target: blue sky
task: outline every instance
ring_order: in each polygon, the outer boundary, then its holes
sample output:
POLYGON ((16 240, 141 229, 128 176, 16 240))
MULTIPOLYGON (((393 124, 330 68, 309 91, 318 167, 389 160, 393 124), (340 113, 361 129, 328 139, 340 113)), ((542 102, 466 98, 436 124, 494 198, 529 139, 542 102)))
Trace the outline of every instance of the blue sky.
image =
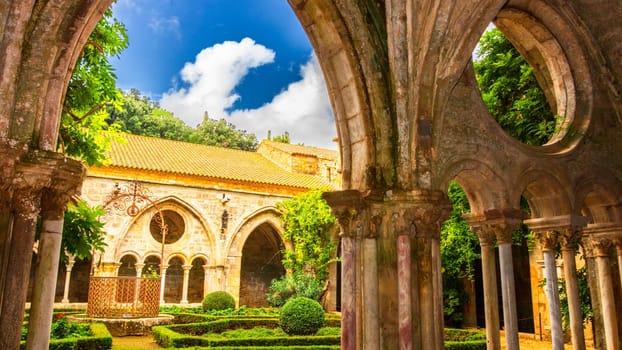
POLYGON ((335 149, 336 130, 321 70, 305 33, 286 0, 118 0, 113 7, 113 13, 127 28, 130 44, 120 57, 112 60, 118 78, 117 85, 124 90, 136 88, 192 127, 201 122, 205 111, 214 119, 226 118, 240 129, 255 133, 259 139, 265 138, 269 129, 274 136, 289 131, 292 142, 335 149))

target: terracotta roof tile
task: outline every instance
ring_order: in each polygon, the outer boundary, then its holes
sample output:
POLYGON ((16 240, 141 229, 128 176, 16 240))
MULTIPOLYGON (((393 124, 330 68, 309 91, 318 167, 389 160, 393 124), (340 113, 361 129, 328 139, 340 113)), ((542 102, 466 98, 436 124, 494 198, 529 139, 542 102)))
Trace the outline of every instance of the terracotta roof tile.
POLYGON ((339 155, 337 151, 333 150, 315 147, 284 143, 267 140, 264 140, 260 143, 273 148, 274 148, 286 153, 293 154, 313 155, 315 156, 334 159, 337 159, 339 155))
POLYGON ((217 147, 128 134, 124 135, 125 141, 112 141, 110 150, 107 154, 110 160, 107 166, 166 172, 185 175, 201 176, 233 180, 303 188, 328 188, 332 187, 319 177, 310 175, 291 173, 284 170, 258 153, 218 147, 217 147))

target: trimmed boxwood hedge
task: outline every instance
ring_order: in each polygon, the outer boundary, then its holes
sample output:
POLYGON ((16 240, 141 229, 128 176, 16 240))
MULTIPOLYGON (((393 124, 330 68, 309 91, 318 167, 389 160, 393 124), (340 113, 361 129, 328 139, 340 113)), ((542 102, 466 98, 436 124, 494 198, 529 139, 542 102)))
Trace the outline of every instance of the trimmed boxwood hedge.
MULTIPOLYGON (((102 323, 94 323, 89 325, 90 331, 92 335, 88 337, 62 339, 56 340, 50 340, 49 350, 107 350, 112 348, 112 337, 105 325, 102 323)), ((20 345, 20 349, 25 349, 25 341, 22 341, 20 345)))
POLYGON ((226 330, 244 328, 251 329, 257 327, 275 328, 279 326, 277 317, 251 318, 242 318, 223 318, 213 321, 181 325, 156 326, 152 327, 152 333, 158 344, 163 347, 170 347, 179 348, 196 346, 213 347, 245 347, 257 348, 266 347, 272 349, 283 347, 302 346, 302 348, 317 349, 321 346, 334 346, 338 348, 340 344, 340 336, 296 336, 282 337, 215 339, 203 335, 209 333, 218 333, 226 330))

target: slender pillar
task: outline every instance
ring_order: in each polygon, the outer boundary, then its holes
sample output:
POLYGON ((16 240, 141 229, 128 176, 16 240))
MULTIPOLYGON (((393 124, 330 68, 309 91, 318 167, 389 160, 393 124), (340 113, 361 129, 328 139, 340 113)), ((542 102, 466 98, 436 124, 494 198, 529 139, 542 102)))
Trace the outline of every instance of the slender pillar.
POLYGON ((399 348, 401 350, 412 349, 412 312, 411 287, 412 283, 411 270, 411 239, 409 235, 404 234, 397 237, 397 251, 398 259, 397 263, 398 273, 398 320, 400 337, 399 348))
POLYGON ((39 212, 41 195, 38 190, 29 189, 16 191, 14 195, 13 207, 15 211, 12 224, 11 237, 8 247, 7 255, 11 266, 21 267, 21 270, 6 274, 0 317, 0 349, 15 349, 19 348, 20 337, 26 299, 26 292, 28 285, 28 280, 32 257, 32 251, 34 240, 35 227, 39 212))
POLYGON ((207 265, 207 264, 202 265, 204 272, 204 278, 203 291, 202 296, 205 297, 208 293, 208 289, 211 284, 213 284, 212 279, 213 275, 212 271, 212 267, 207 265))
POLYGON ((161 276, 160 304, 164 304, 165 303, 164 296, 165 288, 166 276, 166 272, 169 265, 167 264, 163 264, 161 270, 161 276))
POLYGON ((184 265, 182 266, 183 272, 183 279, 182 294, 182 298, 180 302, 182 304, 188 304, 187 295, 188 297, 189 276, 192 265, 184 265))
POLYGON ((356 292, 356 284, 355 273, 356 269, 355 248, 355 238, 347 236, 342 236, 341 250, 342 268, 342 283, 341 313, 342 317, 341 324, 342 333, 341 338, 341 348, 345 350, 353 350, 357 349, 356 344, 356 302, 355 298, 356 292))
POLYGON ((518 321, 517 317, 514 273, 512 253, 512 233, 515 227, 505 227, 505 225, 497 229, 497 240, 499 248, 499 261, 503 304, 506 345, 506 350, 515 350, 519 349, 518 331, 518 321))
POLYGON ((42 225, 33 291, 28 334, 25 348, 29 350, 49 348, 49 334, 51 327, 52 315, 60 256, 65 206, 70 197, 59 193, 47 191, 43 195, 41 217, 42 225))
POLYGON ((69 303, 70 301, 68 297, 69 295, 69 291, 71 276, 72 269, 74 265, 75 261, 75 259, 73 256, 69 256, 69 260, 67 265, 66 266, 66 270, 64 287, 63 298, 61 301, 63 303, 69 303))
POLYGON ((495 253, 495 237, 494 232, 487 230, 482 227, 478 228, 472 228, 477 234, 480 242, 481 250, 481 257, 483 280, 485 318, 487 345, 487 350, 497 350, 501 349, 500 331, 499 327, 500 323, 498 305, 497 283, 495 253))
POLYGON ((552 346, 554 350, 563 350, 563 336, 560 304, 558 284, 558 278, 556 270, 555 249, 557 242, 557 232, 550 230, 545 231, 536 232, 536 239, 539 243, 542 249, 544 257, 544 262, 546 285, 545 290, 547 297, 550 322, 552 346))
POLYGON ((564 229, 560 239, 563 261, 564 274, 569 311, 571 338, 573 350, 585 350, 586 348, 583 325, 583 319, 581 311, 576 264, 575 259, 576 251, 580 237, 580 231, 572 228, 564 229))
POLYGON ((592 242, 596 259, 598 273, 598 277, 600 285, 599 291, 601 300, 602 314, 604 323, 606 350, 619 350, 619 343, 618 328, 614 293, 611 272, 611 268, 609 262, 610 251, 612 246, 611 240, 604 238, 593 238, 592 242))
POLYGON ((622 238, 617 238, 612 241, 616 248, 616 252, 618 264, 619 277, 622 285, 622 238))
POLYGON ((136 273, 136 277, 142 277, 142 271, 145 265, 144 263, 136 263, 135 266, 136 273))
POLYGON ((363 318, 364 322, 363 331, 363 341, 367 349, 380 349, 380 330, 378 320, 379 307, 378 302, 378 281, 377 258, 377 241, 375 237, 369 236, 362 240, 363 263, 365 267, 365 271, 363 275, 363 302, 365 306, 363 309, 363 318))

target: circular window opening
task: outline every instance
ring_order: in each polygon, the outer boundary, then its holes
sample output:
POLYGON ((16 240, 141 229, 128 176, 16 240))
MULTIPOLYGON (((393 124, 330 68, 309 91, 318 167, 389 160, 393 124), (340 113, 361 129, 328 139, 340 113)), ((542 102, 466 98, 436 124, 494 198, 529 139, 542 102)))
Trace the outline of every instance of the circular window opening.
POLYGON ((474 66, 478 83, 484 102, 492 116, 506 133, 522 143, 530 145, 541 146, 550 142, 557 131, 557 122, 560 117, 554 113, 549 102, 553 98, 546 95, 552 93, 542 88, 540 82, 547 79, 536 75, 533 68, 503 33, 498 28, 491 28, 485 32, 480 41, 474 57, 474 66))
MULTIPOLYGON (((183 217, 175 211, 169 210, 165 210, 161 212, 164 219, 165 226, 167 229, 165 239, 165 244, 173 243, 179 240, 185 232, 185 223, 183 217)), ((160 216, 157 212, 152 218, 150 224, 150 231, 153 238, 158 242, 162 242, 162 226, 160 216)))

